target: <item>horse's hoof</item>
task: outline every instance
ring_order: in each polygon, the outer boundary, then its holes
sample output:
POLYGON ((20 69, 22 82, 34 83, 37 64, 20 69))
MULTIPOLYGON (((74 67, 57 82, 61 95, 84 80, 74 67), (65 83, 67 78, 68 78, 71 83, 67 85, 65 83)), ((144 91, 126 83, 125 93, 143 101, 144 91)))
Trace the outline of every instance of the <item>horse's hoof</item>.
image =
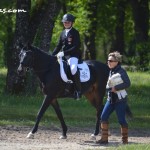
POLYGON ((35 138, 34 137, 34 135, 31 131, 27 136, 26 138, 31 139, 35 138))
POLYGON ((91 140, 96 140, 96 136, 93 134, 91 134, 91 140))
POLYGON ((67 136, 63 136, 63 135, 58 138, 60 139, 67 139, 67 136))

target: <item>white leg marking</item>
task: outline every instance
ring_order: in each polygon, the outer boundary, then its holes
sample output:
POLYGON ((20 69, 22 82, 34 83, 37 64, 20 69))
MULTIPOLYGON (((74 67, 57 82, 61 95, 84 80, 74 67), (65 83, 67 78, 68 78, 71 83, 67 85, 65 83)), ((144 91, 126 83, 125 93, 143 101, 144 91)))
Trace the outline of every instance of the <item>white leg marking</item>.
POLYGON ((35 138, 34 137, 34 135, 31 131, 27 136, 26 138, 31 139, 35 138))

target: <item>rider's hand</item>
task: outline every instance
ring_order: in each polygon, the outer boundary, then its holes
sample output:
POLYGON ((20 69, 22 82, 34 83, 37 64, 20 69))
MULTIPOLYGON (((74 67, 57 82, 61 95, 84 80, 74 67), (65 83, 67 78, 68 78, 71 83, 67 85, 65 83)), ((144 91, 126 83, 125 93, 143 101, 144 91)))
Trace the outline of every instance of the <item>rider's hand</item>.
POLYGON ((64 56, 64 52, 62 51, 63 52, 59 52, 57 55, 58 58, 60 58, 64 56))

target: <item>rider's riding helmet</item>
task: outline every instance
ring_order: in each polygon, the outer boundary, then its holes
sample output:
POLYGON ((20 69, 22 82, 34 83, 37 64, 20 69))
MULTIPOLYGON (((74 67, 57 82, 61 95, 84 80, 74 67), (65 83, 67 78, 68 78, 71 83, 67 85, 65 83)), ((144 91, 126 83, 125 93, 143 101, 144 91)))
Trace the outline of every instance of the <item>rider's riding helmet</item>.
POLYGON ((70 22, 74 22, 75 21, 75 17, 71 14, 65 14, 63 17, 62 22, 68 22, 66 21, 70 22))

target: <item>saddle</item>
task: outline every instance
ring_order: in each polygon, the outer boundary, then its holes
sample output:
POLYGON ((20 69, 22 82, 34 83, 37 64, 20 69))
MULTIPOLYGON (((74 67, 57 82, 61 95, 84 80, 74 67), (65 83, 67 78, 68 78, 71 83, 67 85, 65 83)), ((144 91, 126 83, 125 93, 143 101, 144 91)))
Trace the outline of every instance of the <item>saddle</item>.
MULTIPOLYGON (((63 81, 69 83, 73 83, 72 78, 72 76, 69 64, 68 64, 67 60, 66 60, 63 58, 59 58, 58 61, 60 65, 60 74, 63 81)), ((83 82, 87 82, 90 78, 90 71, 88 66, 84 61, 80 60, 78 64, 78 68, 80 76, 80 81, 83 82)))

